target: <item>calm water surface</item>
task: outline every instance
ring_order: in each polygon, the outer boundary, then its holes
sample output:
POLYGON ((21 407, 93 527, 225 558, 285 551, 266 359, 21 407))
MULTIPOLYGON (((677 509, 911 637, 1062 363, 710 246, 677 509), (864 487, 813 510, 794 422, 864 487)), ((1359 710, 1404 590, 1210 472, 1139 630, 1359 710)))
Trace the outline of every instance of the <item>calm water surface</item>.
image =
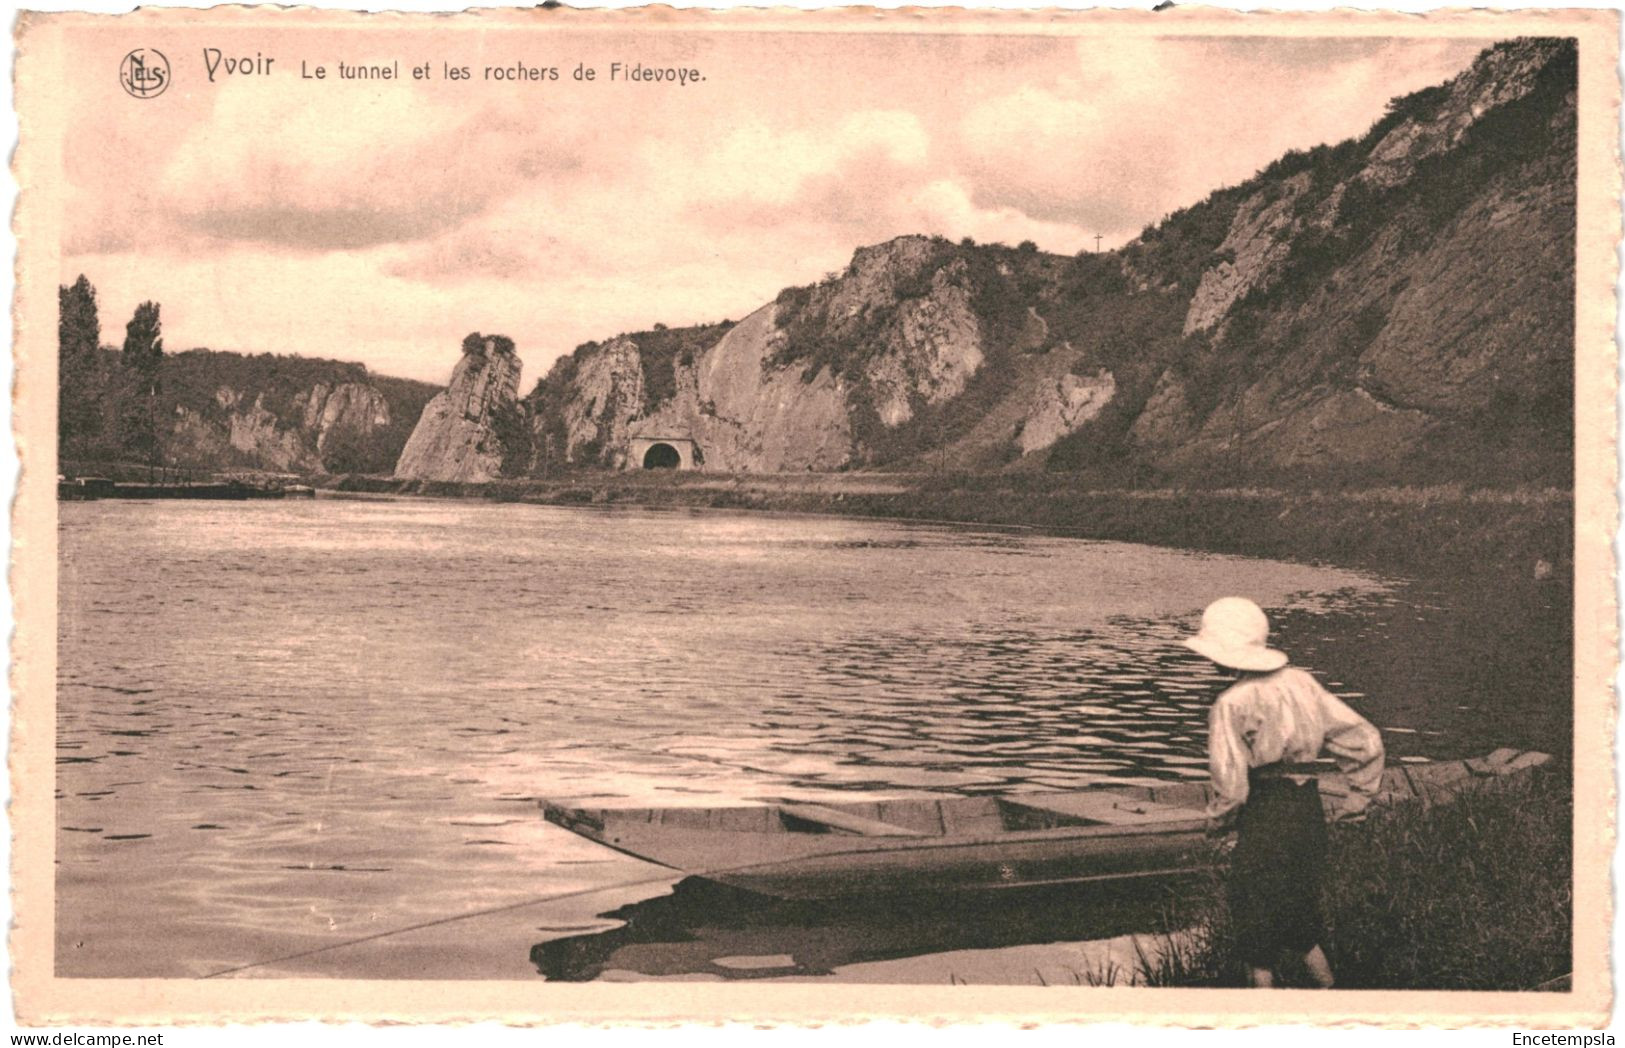
POLYGON ((1280 619, 1279 642, 1386 730, 1391 756, 1455 756, 1489 742, 1470 650, 1440 661, 1437 623, 1452 618, 1402 585, 1326 568, 1022 534, 843 519, 325 498, 281 503, 65 503, 60 506, 57 970, 65 976, 196 976, 274 960, 249 974, 534 976, 524 945, 605 926, 599 911, 661 892, 672 879, 508 921, 513 946, 485 934, 324 954, 319 962, 279 959, 397 929, 558 893, 659 878, 661 872, 542 823, 537 796, 665 805, 743 803, 766 798, 1004 792, 1204 776, 1205 713, 1219 677, 1176 644, 1211 598, 1246 592, 1280 619), (1374 688, 1398 666, 1421 688, 1374 688))

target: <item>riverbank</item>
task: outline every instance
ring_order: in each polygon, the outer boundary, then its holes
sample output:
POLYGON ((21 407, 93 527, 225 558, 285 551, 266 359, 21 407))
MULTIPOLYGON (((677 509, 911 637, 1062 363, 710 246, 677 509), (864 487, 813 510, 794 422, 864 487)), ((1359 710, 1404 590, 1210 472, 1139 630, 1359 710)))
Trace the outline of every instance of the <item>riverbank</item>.
MULTIPOLYGON (((515 490, 499 487, 456 494, 554 503, 770 510, 1012 526, 1074 536, 1359 568, 1423 580, 1415 592, 1444 607, 1464 644, 1497 637, 1481 667, 1483 693, 1516 691, 1524 695, 1526 737, 1552 747, 1560 728, 1539 729, 1537 721, 1566 722, 1572 641, 1573 499, 1559 489, 1388 486, 1368 488, 1077 488, 1070 479, 1044 475, 853 475, 731 478, 634 474, 581 476, 515 490)), ((1558 986, 1572 969, 1572 783, 1566 765, 1454 806, 1424 811, 1415 804, 1375 813, 1366 825, 1333 830, 1325 899, 1329 956, 1344 987, 1519 990, 1558 986)), ((1132 977, 1156 986, 1241 986, 1245 970, 1235 953, 1219 874, 1165 899, 1164 927, 1188 930, 1163 940, 1170 948, 1132 977)), ((1366 658, 1341 658, 1343 647, 1308 652, 1320 669, 1386 692, 1427 687, 1407 668, 1388 681, 1368 660, 1385 642, 1368 639, 1366 658)), ((1004 981, 1018 959, 994 950, 979 963, 963 955, 937 955, 958 981, 1004 981)), ((1086 948, 1019 947, 1020 963, 1042 983, 1086 948)), ((1127 976, 1117 942, 1101 968, 1080 968, 1081 982, 1113 982, 1127 976)), ((866 977, 924 976, 932 967, 920 959, 888 965, 866 977)), ((1303 971, 1287 971, 1287 982, 1307 986, 1303 971)))
MULTIPOLYGON (((534 944, 606 927, 615 889, 651 875, 610 854, 576 851, 536 817, 534 798, 613 789, 690 801, 708 790, 722 804, 827 782, 835 789, 985 789, 1012 775, 1055 789, 1096 773, 1168 774, 1165 756, 1199 759, 1205 692, 1155 656, 1179 635, 1172 622, 1220 586, 1263 595, 1293 656, 1348 692, 1389 735, 1391 756, 1459 756, 1508 744, 1546 749, 1573 736, 1562 609, 1532 611, 1495 587, 1396 586, 1362 599, 1333 571, 949 529, 740 513, 551 510, 521 505, 334 498, 313 504, 63 506, 64 622, 90 624, 63 640, 57 739, 66 754, 58 835, 61 951, 82 975, 187 975, 318 952, 272 969, 354 977, 527 977, 534 944), (157 736, 144 736, 152 703, 196 693, 213 697, 157 736), (505 909, 547 892, 579 892, 568 908, 505 909), (411 695, 402 715, 370 721, 379 695, 411 695), (181 635, 196 658, 176 663, 164 638, 181 635), (250 911, 196 900, 263 899, 250 911), (313 836, 308 813, 319 801, 327 830, 313 836), (232 689, 217 690, 220 659, 231 663, 232 689), (470 924, 444 918, 503 906, 470 924)), ((997 939, 976 940, 977 958, 934 948, 897 967, 838 968, 830 978, 1008 982, 1089 970, 1086 949, 1048 950, 1058 936, 1081 943, 1043 907, 1032 938, 994 956, 997 939)), ((797 927, 757 949, 729 942, 715 957, 793 955, 828 929, 797 927)), ((861 495, 828 478, 771 478, 781 489, 837 506, 861 495)), ((649 487, 695 498, 727 493, 728 479, 659 481, 649 487)), ((1461 492, 1458 501, 1520 508, 1519 500, 1461 492)), ((893 478, 856 478, 881 499, 893 478)), ((863 921, 853 936, 872 945, 877 928, 863 921)), ((1505 835, 1490 829, 1478 848, 1503 846, 1505 835)), ((1567 867, 1542 871, 1560 891, 1567 867)), ((659 965, 686 948, 655 947, 659 965)), ((1437 879, 1425 891, 1460 891, 1437 879)), ((1015 927, 1003 911, 988 926, 1015 927)))
POLYGON ((767 510, 1025 527, 1074 536, 1368 569, 1384 573, 1440 578, 1489 574, 1507 583, 1564 580, 1572 570, 1573 499, 1562 489, 1434 487, 1388 487, 1330 490, 1271 488, 1080 488, 1071 478, 1044 474, 834 474, 721 476, 702 474, 584 472, 554 479, 455 484, 350 476, 318 481, 333 490, 531 502, 542 504, 767 510))
MULTIPOLYGON (((1572 968, 1572 796, 1569 768, 1555 767, 1464 797, 1454 804, 1425 810, 1415 803, 1374 811, 1365 824, 1331 828, 1323 904, 1327 932, 1325 949, 1340 987, 1451 990, 1504 990, 1561 989, 1572 968)), ((1138 960, 1137 981, 1164 987, 1241 986, 1245 969, 1233 941, 1221 875, 1216 872, 1170 898, 1166 921, 1182 932, 1165 935, 1138 960)), ((1311 986, 1300 961, 1281 972, 1286 986, 1311 986)))

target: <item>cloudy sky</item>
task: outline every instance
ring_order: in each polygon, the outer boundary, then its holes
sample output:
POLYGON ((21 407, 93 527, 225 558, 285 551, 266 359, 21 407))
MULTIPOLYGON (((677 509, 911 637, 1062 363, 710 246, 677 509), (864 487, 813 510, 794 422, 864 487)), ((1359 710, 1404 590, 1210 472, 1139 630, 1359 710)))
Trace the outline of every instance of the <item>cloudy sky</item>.
POLYGON ((173 87, 151 101, 127 98, 112 76, 78 78, 63 88, 68 109, 61 281, 85 273, 100 290, 104 342, 117 344, 138 301, 161 302, 167 347, 290 353, 361 361, 375 371, 443 383, 469 330, 507 334, 518 342, 528 388, 554 358, 581 342, 663 322, 674 325, 741 317, 785 287, 842 267, 855 247, 911 232, 1037 244, 1057 253, 1128 242, 1149 222, 1247 176, 1283 152, 1362 133, 1391 97, 1452 77, 1486 44, 1477 40, 901 36, 886 34, 668 33, 631 38, 620 32, 516 27, 410 36, 397 30, 146 30, 116 27, 84 31, 72 41, 88 68, 114 68, 132 46, 162 49, 173 65, 173 87), (699 68, 705 81, 685 87, 605 81, 611 61, 699 68), (203 47, 275 57, 271 75, 206 78, 203 47), (336 63, 397 60, 407 78, 396 82, 337 81, 336 63), (485 82, 484 66, 560 66, 559 82, 485 82), (446 63, 471 67, 472 81, 442 80, 446 63), (299 63, 328 66, 328 80, 302 79, 299 63), (590 85, 570 77, 579 62, 600 69, 590 85), (407 70, 426 61, 435 79, 414 83, 407 70))

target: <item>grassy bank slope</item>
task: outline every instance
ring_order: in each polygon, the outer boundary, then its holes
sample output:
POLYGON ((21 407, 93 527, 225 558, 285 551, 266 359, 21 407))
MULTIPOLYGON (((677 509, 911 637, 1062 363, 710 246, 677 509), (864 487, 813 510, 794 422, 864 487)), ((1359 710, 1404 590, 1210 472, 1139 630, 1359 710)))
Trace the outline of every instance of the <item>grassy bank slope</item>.
POLYGON ((1051 475, 925 475, 861 474, 729 477, 703 474, 583 473, 555 480, 469 485, 419 483, 356 477, 338 478, 329 485, 341 490, 475 497, 544 503, 771 510, 1033 527, 1085 538, 1130 541, 1189 549, 1367 568, 1383 572, 1439 577, 1492 575, 1507 582, 1566 578, 1572 566, 1573 498, 1559 490, 1394 487, 1328 491, 1272 489, 1090 489, 1051 475))
MULTIPOLYGON (((1340 987, 1460 990, 1528 990, 1558 979, 1572 971, 1572 798, 1567 769, 1551 768, 1429 811, 1415 803, 1374 811, 1365 825, 1332 827, 1323 900, 1328 935, 1325 947, 1340 987)), ((1142 961, 1141 979, 1158 986, 1240 986, 1245 970, 1233 942, 1220 874, 1216 872, 1193 891, 1170 898, 1169 926, 1193 929, 1188 935, 1169 936, 1167 954, 1142 961)), ((1300 966, 1282 972, 1289 985, 1311 986, 1300 966)))

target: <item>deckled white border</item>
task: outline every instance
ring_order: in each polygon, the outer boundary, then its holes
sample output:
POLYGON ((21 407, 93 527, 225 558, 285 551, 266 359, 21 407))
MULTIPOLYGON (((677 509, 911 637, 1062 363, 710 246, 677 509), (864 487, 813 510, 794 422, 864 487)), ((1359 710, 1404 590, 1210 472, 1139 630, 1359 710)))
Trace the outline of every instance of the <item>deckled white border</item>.
MULTIPOLYGON (((513 1029, 485 1023, 454 1028, 389 1028, 301 1023, 205 1030, 194 1027, 144 1027, 143 1031, 166 1030, 165 1043, 183 1045, 230 1036, 233 1043, 285 1044, 290 1036, 321 1045, 357 1043, 383 1037, 431 1044, 501 1042, 522 1037, 531 1045, 539 1035, 555 1043, 631 1041, 655 1035, 668 1043, 674 1035, 696 1043, 725 1043, 739 1036, 759 1036, 761 1031, 747 1025, 729 1026, 651 1027, 555 1026, 542 1030, 513 1029)), ((1180 1029, 1134 1027, 1112 1024, 1081 1031, 1068 1025, 1023 1034, 1042 1041, 1065 1036, 1069 1045, 1075 1045, 1079 1036, 1109 1040, 1132 1038, 1136 1043, 1162 1044, 1199 1035, 1180 1029)), ((884 1021, 853 1030, 848 1025, 815 1027, 779 1026, 772 1034, 782 1040, 811 1037, 862 1037, 866 1042, 920 1033, 919 1025, 884 1021)), ((319 0, 310 6, 334 10, 434 12, 514 6, 485 0, 454 4, 415 0, 384 4, 352 0, 319 0)), ((1372 1037, 1372 1032, 1287 1029, 1231 1030, 1208 1034, 1235 1043, 1245 1037, 1249 1046, 1296 1043, 1305 1037, 1339 1039, 1372 1037)), ((0 484, 9 505, 17 492, 18 464, 12 432, 10 400, 5 397, 0 408, 4 423, 0 428, 0 484)), ((117 13, 133 10, 135 2, 40 0, 29 5, 33 10, 117 13)), ((1235 11, 1328 11, 1340 6, 1332 0, 1290 0, 1273 3, 1238 3, 1233 1, 1216 5, 1235 11)), ((1594 0, 1571 3, 1514 3, 1498 0, 1477 6, 1482 9, 1514 11, 1574 9, 1614 10, 1617 5, 1594 0)), ((932 1030, 931 1037, 951 1041, 974 1036, 980 1045, 984 1038, 1010 1032, 998 1027, 1028 1025, 1016 1022, 932 1030)), ((1365 6, 1362 11, 1429 12, 1441 5, 1402 0, 1365 6)), ((1026 10, 1057 6, 1070 10, 1089 10, 1086 4, 1045 5, 994 0, 976 6, 987 9, 1026 10)), ((1484 1043, 1489 1036, 1497 1043, 1511 1043, 1509 1032, 1460 1033, 1452 1035, 1435 1029, 1430 1035, 1484 1043)), ((725 2, 706 3, 678 0, 672 5, 681 8, 749 7, 754 5, 725 2)), ((906 5, 895 0, 885 0, 872 6, 891 8, 906 6, 953 7, 961 5, 932 0, 906 5)), ((0 603, 0 617, 9 635, 13 627, 10 589, 0 603)), ((6 67, 2 90, 10 101, 12 53, 8 48, 0 62, 6 67)), ((606 0, 591 6, 601 8, 639 7, 637 0, 606 0)), ((808 987, 820 997, 843 996, 848 987, 808 987)), ((10 104, 4 106, 8 132, 15 146, 17 122, 10 104)), ((791 0, 778 6, 812 9, 828 6, 809 0, 791 0)), ((0 864, 9 872, 9 839, 0 839, 0 864)), ((182 0, 162 6, 200 8, 212 6, 200 0, 182 0)), ((5 1026, 16 1030, 11 998, 7 994, 5 1026)), ((6 198, 15 207, 15 182, 7 179, 6 198)), ((1143 11, 1150 3, 1101 5, 1143 11)), ((2 364, 8 378, 15 379, 10 352, 2 364)), ((7 295, 15 292, 9 267, 5 275, 7 295)), ((1623 941, 1616 925, 1614 936, 1616 954, 1623 941)), ((0 785, 9 807, 9 782, 0 785)), ((1622 871, 1616 849, 1615 881, 1622 871)), ((9 710, 1 715, 9 734, 9 710)), ((635 995, 638 985, 619 988, 635 995)), ((1625 735, 1616 735, 1616 754, 1625 735)), ((1 953, 10 971, 10 953, 1 953)), ((1358 1006, 1338 1010, 1357 1014, 1358 1006)), ((10 947, 0 942, 0 952, 10 947)), ((4 527, 11 527, 8 513, 4 527)))

